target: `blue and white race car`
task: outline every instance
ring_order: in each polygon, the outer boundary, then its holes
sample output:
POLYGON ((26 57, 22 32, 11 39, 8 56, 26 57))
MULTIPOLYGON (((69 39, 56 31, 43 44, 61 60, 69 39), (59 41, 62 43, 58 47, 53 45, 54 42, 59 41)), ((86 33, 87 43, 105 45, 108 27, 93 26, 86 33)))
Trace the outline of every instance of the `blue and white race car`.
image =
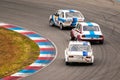
POLYGON ((98 42, 101 44, 105 43, 104 42, 104 37, 101 31, 100 27, 97 23, 91 22, 79 22, 78 24, 77 22, 76 28, 72 29, 70 33, 71 39, 72 40, 77 40, 82 41, 80 40, 85 41, 98 42))
POLYGON ((69 9, 68 10, 60 9, 58 10, 57 11, 57 12, 52 15, 50 15, 49 20, 49 25, 51 26, 55 26, 53 25, 60 27, 61 31, 64 27, 75 27, 76 23, 79 22, 84 21, 84 17, 81 12, 77 10, 73 10, 69 9))
POLYGON ((67 65, 72 62, 85 63, 93 64, 94 62, 94 57, 90 42, 84 41, 70 41, 68 46, 65 51, 65 61, 66 65, 67 65))

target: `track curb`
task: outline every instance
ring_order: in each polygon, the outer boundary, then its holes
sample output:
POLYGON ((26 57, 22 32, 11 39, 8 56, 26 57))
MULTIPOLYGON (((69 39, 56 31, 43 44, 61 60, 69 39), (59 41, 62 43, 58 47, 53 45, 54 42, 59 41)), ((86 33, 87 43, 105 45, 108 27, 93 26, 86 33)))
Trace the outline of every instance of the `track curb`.
POLYGON ((7 76, 1 79, 0 80, 17 80, 22 78, 25 77, 29 76, 37 72, 45 67, 49 64, 55 59, 57 51, 56 46, 55 47, 54 43, 38 34, 37 33, 32 31, 26 30, 24 28, 9 24, 4 23, 0 23, 0 27, 6 28, 6 29, 14 31, 26 36, 27 37, 32 40, 39 46, 40 52, 40 53, 36 61, 33 62, 35 63, 33 63, 25 68, 26 69, 23 69, 9 76, 7 76))

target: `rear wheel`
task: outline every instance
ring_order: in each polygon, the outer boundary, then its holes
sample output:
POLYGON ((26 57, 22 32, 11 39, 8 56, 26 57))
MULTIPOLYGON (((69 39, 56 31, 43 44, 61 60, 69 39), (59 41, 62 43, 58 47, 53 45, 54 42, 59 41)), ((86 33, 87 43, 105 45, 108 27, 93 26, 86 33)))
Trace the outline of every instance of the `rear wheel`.
POLYGON ((89 65, 93 65, 93 63, 89 63, 89 65))
POLYGON ((65 62, 67 66, 68 65, 71 64, 69 62, 65 62))
POLYGON ((100 40, 99 43, 102 44, 104 43, 104 40, 100 40))

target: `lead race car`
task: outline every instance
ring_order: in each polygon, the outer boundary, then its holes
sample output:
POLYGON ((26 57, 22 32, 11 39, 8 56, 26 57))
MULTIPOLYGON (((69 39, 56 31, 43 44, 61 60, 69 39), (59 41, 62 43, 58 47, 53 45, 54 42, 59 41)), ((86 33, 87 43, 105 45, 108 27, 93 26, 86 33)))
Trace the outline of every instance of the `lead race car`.
POLYGON ((101 44, 105 43, 104 42, 104 37, 101 30, 99 25, 97 23, 91 22, 79 22, 78 24, 77 22, 76 28, 72 29, 70 33, 71 40, 77 40, 82 41, 80 40, 85 41, 98 42, 101 44))
POLYGON ((82 13, 81 12, 77 10, 65 9, 60 9, 58 10, 57 11, 57 12, 51 15, 50 14, 49 21, 49 25, 51 26, 55 26, 53 25, 60 27, 61 30, 65 28, 63 27, 75 27, 76 23, 79 22, 84 21, 84 17, 82 13))
POLYGON ((94 57, 90 42, 86 41, 70 41, 68 46, 65 51, 65 61, 66 65, 67 65, 72 62, 84 63, 93 64, 94 62, 94 57))

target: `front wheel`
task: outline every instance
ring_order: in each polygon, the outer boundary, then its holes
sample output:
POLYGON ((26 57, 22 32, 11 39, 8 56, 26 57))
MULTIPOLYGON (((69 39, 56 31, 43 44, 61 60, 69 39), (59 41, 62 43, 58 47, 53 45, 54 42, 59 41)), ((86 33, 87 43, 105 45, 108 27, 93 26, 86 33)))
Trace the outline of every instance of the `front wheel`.
POLYGON ((76 37, 71 36, 71 40, 73 40, 74 42, 75 38, 76 37))
POLYGON ((51 26, 54 26, 54 23, 52 19, 49 21, 49 25, 51 26))
POLYGON ((60 29, 63 30, 64 28, 62 22, 60 25, 60 29))

